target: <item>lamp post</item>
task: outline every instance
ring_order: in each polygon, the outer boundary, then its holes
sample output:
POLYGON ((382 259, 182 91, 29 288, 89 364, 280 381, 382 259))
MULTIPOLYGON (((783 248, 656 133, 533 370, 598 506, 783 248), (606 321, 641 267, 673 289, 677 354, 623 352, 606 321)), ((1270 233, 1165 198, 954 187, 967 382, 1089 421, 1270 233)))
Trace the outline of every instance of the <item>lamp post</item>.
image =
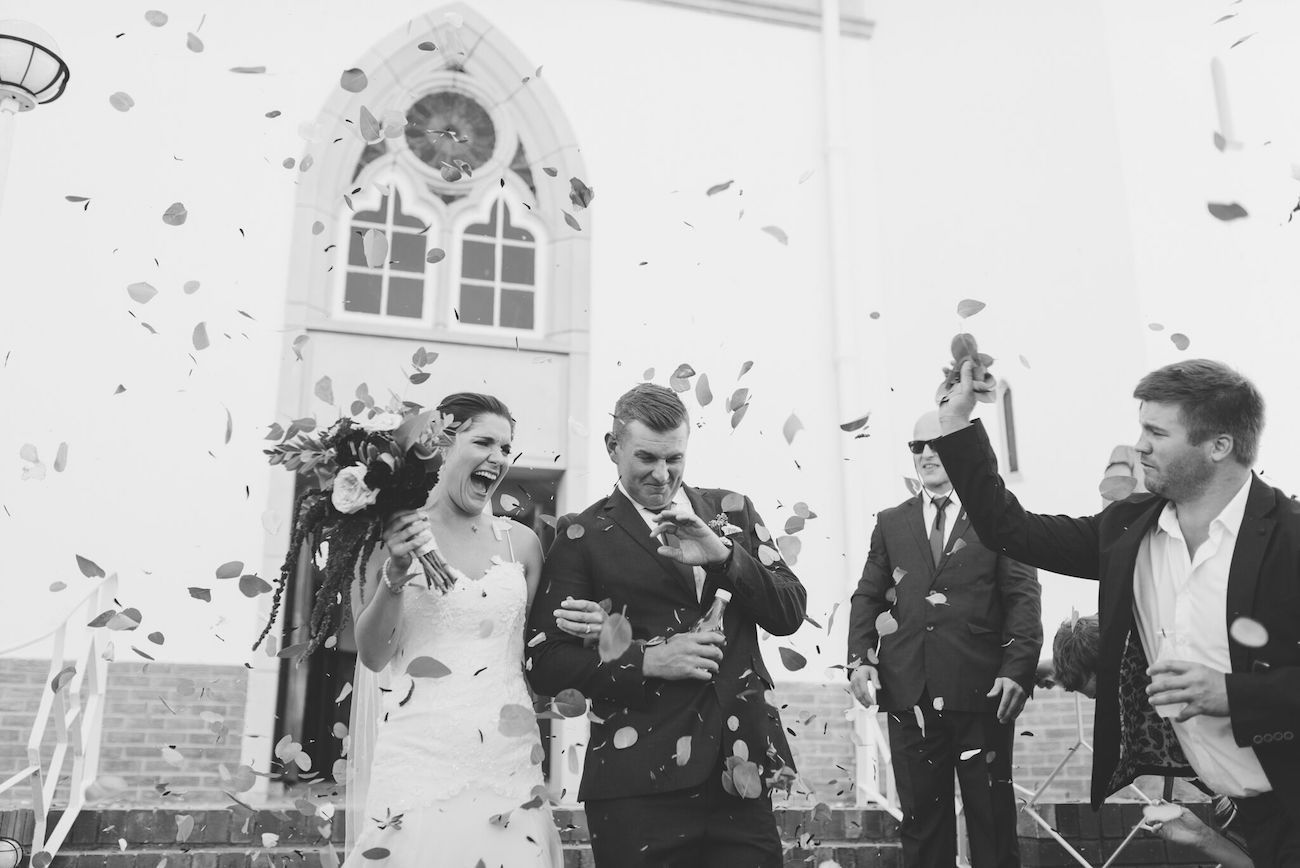
POLYGON ((57 44, 48 33, 29 23, 16 20, 0 20, 0 204, 2 201, 14 131, 16 115, 58 98, 64 92, 69 78, 68 66, 59 55, 57 44))

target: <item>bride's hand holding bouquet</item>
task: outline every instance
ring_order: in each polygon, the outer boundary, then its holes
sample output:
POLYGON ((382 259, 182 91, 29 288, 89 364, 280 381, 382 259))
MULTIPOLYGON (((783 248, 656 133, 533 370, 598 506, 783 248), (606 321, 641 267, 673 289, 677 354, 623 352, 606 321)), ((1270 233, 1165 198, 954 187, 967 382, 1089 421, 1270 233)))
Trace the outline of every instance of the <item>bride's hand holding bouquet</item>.
POLYGON ((269 621, 253 647, 258 648, 276 620, 285 585, 297 569, 304 546, 316 557, 325 549, 324 576, 313 605, 305 655, 340 630, 351 607, 349 590, 354 578, 365 584, 364 564, 382 540, 388 547, 390 560, 385 578, 393 588, 406 582, 412 559, 418 559, 428 587, 447 592, 456 580, 441 555, 425 518, 415 511, 423 507, 437 478, 442 451, 450 442, 455 422, 407 401, 399 406, 382 412, 372 407, 351 418, 340 419, 319 435, 290 429, 290 437, 266 451, 271 465, 278 465, 314 480, 320 487, 304 490, 295 503, 289 547, 278 577, 269 621))

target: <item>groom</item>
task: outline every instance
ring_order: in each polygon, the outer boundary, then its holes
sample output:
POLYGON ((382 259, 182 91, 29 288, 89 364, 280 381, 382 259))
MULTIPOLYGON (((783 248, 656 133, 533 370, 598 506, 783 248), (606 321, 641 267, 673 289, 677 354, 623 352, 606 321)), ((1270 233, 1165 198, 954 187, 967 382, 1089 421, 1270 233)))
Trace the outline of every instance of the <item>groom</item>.
POLYGON ((690 426, 686 408, 673 390, 644 383, 625 393, 615 404, 612 431, 604 436, 610 458, 619 470, 615 490, 560 527, 544 567, 541 589, 530 616, 529 677, 535 689, 548 696, 573 687, 592 700, 593 721, 579 797, 585 803, 595 861, 603 868, 674 865, 780 867, 783 851, 771 807, 771 789, 791 783, 794 763, 778 713, 764 696, 774 686, 758 646, 757 627, 780 636, 794 634, 805 618, 806 590, 761 533, 762 522, 748 498, 726 490, 690 488, 682 484, 690 426), (567 598, 612 601, 612 610, 629 620, 634 641, 618 658, 603 663, 597 650, 558 630, 554 613, 567 598), (689 632, 721 589, 733 595, 724 618, 724 635, 689 632))

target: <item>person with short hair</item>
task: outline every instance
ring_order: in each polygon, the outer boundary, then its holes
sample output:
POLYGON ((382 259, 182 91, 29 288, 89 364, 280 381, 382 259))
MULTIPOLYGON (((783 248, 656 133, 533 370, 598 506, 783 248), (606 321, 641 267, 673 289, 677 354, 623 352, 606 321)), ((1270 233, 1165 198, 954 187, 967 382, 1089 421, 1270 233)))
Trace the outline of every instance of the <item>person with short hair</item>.
POLYGON ((1300 505, 1251 473, 1264 423, 1264 401, 1252 382, 1223 363, 1199 359, 1171 364, 1145 375, 1135 389, 1141 433, 1136 446, 1148 492, 1115 502, 1095 515, 1076 518, 1027 512, 997 474, 995 455, 981 423, 970 421, 978 393, 997 388, 989 374, 976 383, 972 361, 962 362, 959 380, 940 395, 941 436, 935 444, 981 538, 1011 556, 1050 571, 1099 581, 1100 626, 1092 797, 1094 807, 1141 774, 1195 775, 1211 788, 1232 797, 1253 857, 1261 865, 1300 866, 1300 543, 1300 505))
POLYGON ((1053 639, 1053 682, 1068 691, 1078 692, 1089 698, 1096 698, 1096 671, 1100 645, 1100 627, 1096 614, 1076 617, 1062 622, 1053 639))
POLYGON ((614 490, 578 515, 563 518, 543 569, 542 586, 530 618, 529 675, 535 689, 550 696, 574 688, 591 700, 592 723, 579 797, 585 804, 594 859, 601 868, 635 868, 668 865, 773 868, 782 866, 782 847, 772 810, 771 792, 791 786, 795 765, 778 710, 765 699, 773 684, 758 643, 758 628, 779 636, 792 635, 805 620, 806 589, 762 533, 762 520, 748 497, 723 489, 697 488, 684 483, 691 420, 677 393, 658 385, 640 384, 619 398, 605 444, 619 475, 614 490), (569 633, 577 625, 599 636, 606 618, 603 608, 569 600, 609 600, 611 611, 625 617, 631 628, 631 644, 618 648, 612 634, 595 649, 569 633), (728 595, 721 631, 693 629, 715 601, 728 595))
POLYGON ((951 867, 957 854, 954 773, 960 784, 973 868, 1013 868, 1020 865, 1012 775, 1013 723, 1032 690, 1043 637, 1037 571, 985 546, 974 531, 931 442, 940 434, 937 414, 931 411, 918 419, 908 445, 922 489, 916 495, 878 514, 863 575, 852 598, 848 642, 849 689, 865 708, 878 702, 886 713, 895 775, 903 816, 900 831, 904 865, 911 868, 951 867))

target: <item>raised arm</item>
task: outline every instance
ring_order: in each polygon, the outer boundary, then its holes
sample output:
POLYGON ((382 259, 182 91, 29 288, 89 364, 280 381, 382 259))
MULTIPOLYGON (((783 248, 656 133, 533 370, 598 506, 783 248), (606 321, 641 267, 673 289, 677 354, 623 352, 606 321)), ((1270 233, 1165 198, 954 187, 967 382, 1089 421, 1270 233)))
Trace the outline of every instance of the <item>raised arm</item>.
POLYGON ((977 420, 937 439, 934 447, 981 541, 987 546, 1026 564, 1057 573, 1095 580, 1100 576, 1100 556, 1097 517, 1048 516, 1027 512, 999 475, 994 451, 981 421, 977 420))

